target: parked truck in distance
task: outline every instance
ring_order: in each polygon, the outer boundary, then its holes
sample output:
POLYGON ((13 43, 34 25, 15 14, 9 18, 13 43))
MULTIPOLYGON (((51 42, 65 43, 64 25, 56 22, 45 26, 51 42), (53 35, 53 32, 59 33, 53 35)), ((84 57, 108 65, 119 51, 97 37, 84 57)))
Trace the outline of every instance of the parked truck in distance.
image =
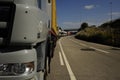
POLYGON ((54 0, 0 0, 0 80, 45 80, 46 78, 47 73, 50 72, 50 61, 54 54, 53 53, 56 43, 58 31, 57 29, 56 14, 56 1, 54 0))

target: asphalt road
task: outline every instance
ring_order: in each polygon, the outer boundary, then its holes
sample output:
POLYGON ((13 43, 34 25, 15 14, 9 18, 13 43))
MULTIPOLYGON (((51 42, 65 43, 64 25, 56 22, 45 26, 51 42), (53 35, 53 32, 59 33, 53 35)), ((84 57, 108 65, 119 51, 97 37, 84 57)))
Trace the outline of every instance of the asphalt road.
POLYGON ((100 44, 92 43, 80 40, 75 39, 73 36, 68 36, 70 37, 62 37, 62 38, 58 40, 57 45, 55 49, 54 58, 52 59, 51 66, 51 73, 48 75, 47 80, 120 80, 120 48, 117 48, 109 46, 102 45, 100 44))

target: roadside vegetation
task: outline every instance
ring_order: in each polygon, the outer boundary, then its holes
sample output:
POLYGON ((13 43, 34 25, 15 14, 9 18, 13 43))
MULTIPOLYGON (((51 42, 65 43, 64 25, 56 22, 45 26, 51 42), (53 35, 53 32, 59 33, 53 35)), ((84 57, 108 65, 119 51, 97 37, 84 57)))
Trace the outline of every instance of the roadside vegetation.
POLYGON ((74 36, 78 39, 80 39, 93 42, 98 43, 109 45, 114 46, 120 47, 120 19, 116 19, 116 20, 109 22, 104 23, 99 26, 94 26, 96 25, 89 26, 88 23, 85 22, 81 24, 81 25, 76 35, 74 36))

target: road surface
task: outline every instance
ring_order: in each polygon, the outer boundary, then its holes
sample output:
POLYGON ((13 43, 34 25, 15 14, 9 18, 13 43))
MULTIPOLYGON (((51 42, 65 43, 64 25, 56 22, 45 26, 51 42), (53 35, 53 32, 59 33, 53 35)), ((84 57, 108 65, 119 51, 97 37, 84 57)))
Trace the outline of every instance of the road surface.
POLYGON ((54 58, 52 59, 51 66, 51 73, 48 75, 47 80, 120 80, 120 48, 117 48, 109 46, 102 45, 100 44, 92 43, 80 40, 75 39, 73 36, 68 36, 70 37, 62 37, 62 38, 58 40, 57 45, 55 49, 54 58))

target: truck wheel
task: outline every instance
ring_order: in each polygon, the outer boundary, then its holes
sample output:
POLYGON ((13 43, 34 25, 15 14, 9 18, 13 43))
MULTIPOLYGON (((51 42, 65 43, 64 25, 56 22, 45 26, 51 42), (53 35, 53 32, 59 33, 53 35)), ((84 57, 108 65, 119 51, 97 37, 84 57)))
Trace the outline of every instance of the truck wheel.
POLYGON ((48 64, 48 58, 46 57, 45 63, 45 67, 44 76, 44 80, 47 80, 48 72, 49 69, 48 64))
POLYGON ((45 66, 44 75, 44 79, 42 80, 47 80, 48 73, 50 73, 50 61, 51 61, 49 57, 47 55, 45 61, 45 66))
POLYGON ((47 53, 48 55, 47 51, 48 45, 47 46, 47 41, 45 41, 39 44, 38 45, 37 47, 36 45, 37 57, 37 61, 38 65, 37 63, 37 69, 38 75, 36 76, 39 78, 37 80, 41 79, 39 80, 46 80, 47 74, 48 72, 47 67, 48 69, 48 64, 47 53))
POLYGON ((49 72, 50 74, 50 69, 51 57, 51 48, 50 39, 48 37, 46 48, 46 62, 45 60, 46 64, 45 62, 46 67, 45 67, 48 75, 49 72))

